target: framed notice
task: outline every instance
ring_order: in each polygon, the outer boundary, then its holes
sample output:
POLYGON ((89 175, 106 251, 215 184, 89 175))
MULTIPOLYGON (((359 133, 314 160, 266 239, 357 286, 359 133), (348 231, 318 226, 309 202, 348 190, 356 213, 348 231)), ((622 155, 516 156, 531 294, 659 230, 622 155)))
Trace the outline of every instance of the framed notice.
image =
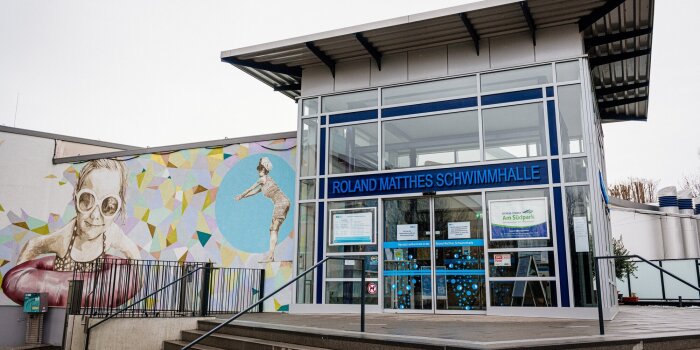
POLYGON ((330 210, 330 223, 329 244, 333 246, 342 245, 363 245, 376 244, 375 236, 376 208, 354 208, 352 209, 336 209, 330 210))
POLYGON ((589 242, 588 225, 588 221, 587 217, 583 216, 574 216, 573 221, 575 241, 575 252, 589 252, 590 250, 589 242))
POLYGON ((539 198, 516 199, 500 200, 493 200, 489 201, 489 229, 490 237, 491 241, 508 240, 550 239, 548 214, 549 215, 547 197, 541 197, 539 198))
POLYGON ((470 231, 470 222, 448 222, 448 239, 467 239, 471 238, 470 231))
POLYGON ((418 240, 418 224, 402 224, 397 226, 397 241, 418 240))

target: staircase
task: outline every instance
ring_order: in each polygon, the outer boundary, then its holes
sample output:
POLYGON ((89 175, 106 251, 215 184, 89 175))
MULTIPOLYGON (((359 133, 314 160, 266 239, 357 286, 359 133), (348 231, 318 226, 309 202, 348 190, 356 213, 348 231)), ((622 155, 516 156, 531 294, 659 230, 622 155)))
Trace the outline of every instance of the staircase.
MULTIPOLYGON (((313 328, 306 328, 290 326, 271 325, 253 322, 238 321, 234 324, 229 324, 191 348, 194 349, 209 350, 303 350, 354 349, 370 350, 435 349, 444 349, 444 346, 437 346, 430 344, 418 344, 414 342, 405 342, 393 340, 389 341, 381 339, 370 334, 361 335, 357 332, 322 330, 322 335, 313 328)), ((164 341, 163 350, 179 350, 190 342, 219 324, 218 321, 203 320, 198 322, 198 328, 194 330, 181 332, 181 340, 164 341)))
MULTIPOLYGON (((628 350, 641 348, 640 343, 645 348, 677 350, 684 349, 700 349, 700 334, 651 335, 643 340, 625 337, 593 338, 571 342, 563 338, 559 341, 549 342, 501 343, 462 342, 446 339, 442 339, 347 331, 245 321, 236 321, 235 323, 224 326, 219 331, 204 339, 191 349, 208 350, 302 350, 343 349, 374 350, 424 349, 428 350, 463 349, 530 349, 545 350, 568 349, 628 350)), ((203 320, 198 322, 197 330, 181 331, 181 340, 164 341, 162 350, 179 350, 193 340, 220 324, 221 320, 203 320)))

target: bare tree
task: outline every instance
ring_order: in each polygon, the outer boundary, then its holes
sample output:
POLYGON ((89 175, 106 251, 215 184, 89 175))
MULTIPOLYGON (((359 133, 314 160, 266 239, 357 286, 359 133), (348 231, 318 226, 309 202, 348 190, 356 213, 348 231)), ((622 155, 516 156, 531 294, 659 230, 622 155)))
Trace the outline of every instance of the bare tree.
POLYGON ((641 203, 647 203, 656 202, 657 198, 656 194, 658 186, 659 180, 643 178, 629 177, 629 178, 618 183, 612 185, 609 189, 610 194, 615 197, 630 201, 641 203))
POLYGON ((679 187, 682 189, 691 191, 693 197, 700 197, 700 171, 685 175, 681 178, 679 187))

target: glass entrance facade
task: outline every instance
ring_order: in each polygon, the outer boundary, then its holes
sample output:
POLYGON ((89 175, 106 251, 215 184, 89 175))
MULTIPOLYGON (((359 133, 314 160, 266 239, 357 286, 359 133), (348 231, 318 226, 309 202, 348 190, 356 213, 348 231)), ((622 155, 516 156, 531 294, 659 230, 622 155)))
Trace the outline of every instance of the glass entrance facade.
POLYGON ((590 288, 594 282, 591 270, 596 226, 592 213, 600 210, 589 198, 601 198, 597 184, 600 168, 590 163, 591 144, 585 141, 596 129, 587 124, 591 111, 586 104, 588 84, 581 73, 585 58, 384 87, 342 94, 304 98, 300 101, 298 201, 300 208, 297 269, 298 273, 326 256, 364 257, 367 268, 365 286, 361 285, 357 266, 336 261, 304 279, 296 288, 296 303, 329 305, 356 304, 363 287, 375 308, 387 312, 468 313, 515 307, 559 308, 597 305, 590 288))
POLYGON ((437 313, 441 310, 484 310, 486 304, 485 297, 485 271, 483 231, 481 218, 482 204, 480 195, 458 195, 384 200, 384 308, 396 310, 423 310, 437 313))

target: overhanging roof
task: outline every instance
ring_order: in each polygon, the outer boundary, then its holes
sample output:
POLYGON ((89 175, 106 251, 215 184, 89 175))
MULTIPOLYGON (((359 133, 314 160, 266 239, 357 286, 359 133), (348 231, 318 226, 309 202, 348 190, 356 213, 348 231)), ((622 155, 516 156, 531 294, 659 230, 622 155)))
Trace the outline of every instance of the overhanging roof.
POLYGON ((325 65, 334 74, 336 62, 371 57, 380 68, 383 55, 458 42, 471 42, 479 51, 479 40, 486 38, 521 32, 530 32, 535 43, 538 29, 568 24, 578 24, 586 39, 586 47, 591 63, 591 73, 601 116, 606 121, 631 120, 646 120, 648 107, 648 92, 654 0, 488 0, 474 3, 304 36, 221 52, 222 61, 230 63, 276 90, 292 98, 301 96, 301 71, 307 67, 325 65))

